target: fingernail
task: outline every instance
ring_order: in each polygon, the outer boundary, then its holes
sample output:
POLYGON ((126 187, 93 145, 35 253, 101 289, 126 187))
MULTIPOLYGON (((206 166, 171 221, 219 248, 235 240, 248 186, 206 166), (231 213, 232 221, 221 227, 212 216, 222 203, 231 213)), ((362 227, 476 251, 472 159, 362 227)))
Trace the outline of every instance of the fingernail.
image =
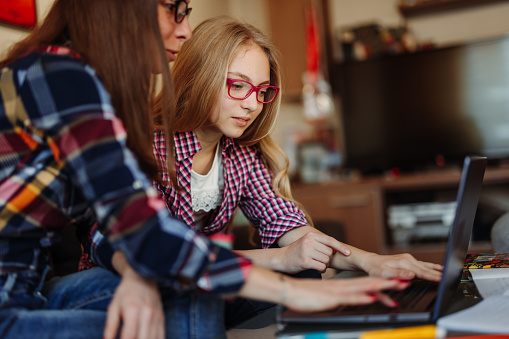
POLYGON ((351 252, 349 249, 345 249, 344 253, 348 255, 352 253, 351 252))
POLYGON ((394 304, 394 307, 400 307, 400 304, 396 301, 393 300, 394 304))
POLYGON ((367 295, 373 299, 373 300, 377 300, 378 299, 378 295, 377 295, 373 293, 368 293, 367 295))
POLYGON ((408 280, 406 280, 394 277, 395 278, 390 278, 390 280, 398 281, 400 283, 410 284, 410 281, 408 280))

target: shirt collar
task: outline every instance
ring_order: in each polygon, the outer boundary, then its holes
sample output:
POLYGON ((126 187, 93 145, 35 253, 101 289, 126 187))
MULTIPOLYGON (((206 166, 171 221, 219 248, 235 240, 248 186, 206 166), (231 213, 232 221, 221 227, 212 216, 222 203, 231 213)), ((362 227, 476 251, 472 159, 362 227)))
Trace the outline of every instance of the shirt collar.
MULTIPOLYGON (((188 131, 186 132, 175 132, 174 135, 175 149, 175 153, 176 161, 181 161, 190 157, 194 156, 197 152, 201 150, 201 146, 198 139, 197 134, 193 131, 188 131)), ((234 145, 234 141, 233 138, 222 136, 223 151, 234 145)))
POLYGON ((174 132, 175 151, 175 155, 176 161, 181 161, 190 157, 194 156, 197 152, 201 150, 200 144, 196 134, 194 131, 189 131, 185 132, 174 132))

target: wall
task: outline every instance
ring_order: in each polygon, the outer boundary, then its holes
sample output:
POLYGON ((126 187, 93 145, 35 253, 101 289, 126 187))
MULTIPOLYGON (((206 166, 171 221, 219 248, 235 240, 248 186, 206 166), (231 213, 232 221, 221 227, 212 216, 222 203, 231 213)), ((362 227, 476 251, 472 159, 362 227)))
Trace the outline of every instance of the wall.
MULTIPOLYGON (((409 18, 407 22, 409 28, 420 41, 428 40, 441 45, 445 45, 468 40, 472 40, 499 35, 509 32, 509 1, 480 5, 417 16, 409 18)), ((329 8, 330 31, 334 31, 343 26, 357 25, 361 23, 372 22, 377 22, 383 25, 389 25, 396 26, 404 23, 405 19, 397 9, 398 0, 327 0, 329 8)))
POLYGON ((473 7, 468 9, 446 12, 429 16, 425 16, 417 17, 409 21, 410 27, 415 33, 418 38, 432 40, 439 44, 447 44, 461 41, 477 39, 500 35, 509 32, 509 3, 506 2, 473 7))
POLYGON ((268 0, 258 0, 254 1, 250 0, 216 0, 212 1, 208 0, 191 0, 190 5, 193 9, 190 19, 191 26, 194 27, 202 21, 208 18, 220 15, 229 15, 240 19, 254 25, 265 32, 269 32, 270 28, 268 4, 268 0))
MULTIPOLYGON (((265 31, 270 31, 270 26, 267 0, 258 0, 254 1, 248 0, 191 0, 190 5, 193 9, 190 19, 191 27, 194 27, 205 19, 219 15, 225 14, 237 17, 250 23, 265 31)), ((15 42, 21 39, 27 35, 30 31, 23 29, 19 29, 12 26, 0 25, 0 53, 4 52, 15 42)), ((38 22, 41 22, 54 1, 52 0, 36 0, 36 7, 38 22)))
MULTIPOLYGON (((27 35, 29 31, 25 29, 19 28, 15 28, 14 26, 0 25, 0 54, 4 53, 12 44, 21 39, 27 35)), ((53 0, 36 0, 36 10, 37 14, 38 22, 43 18, 49 9, 53 2, 53 0)))

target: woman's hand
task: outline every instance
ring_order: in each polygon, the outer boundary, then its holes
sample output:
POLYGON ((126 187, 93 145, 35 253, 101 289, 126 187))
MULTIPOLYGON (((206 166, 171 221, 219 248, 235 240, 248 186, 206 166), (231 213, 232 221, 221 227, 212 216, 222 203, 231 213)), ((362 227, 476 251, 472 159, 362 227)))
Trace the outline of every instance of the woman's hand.
POLYGON ((359 305, 368 304, 378 301, 389 307, 396 307, 399 305, 388 296, 381 291, 386 290, 403 290, 409 286, 409 282, 396 279, 387 279, 376 277, 365 277, 345 279, 329 279, 325 280, 305 279, 291 279, 285 276, 283 279, 287 280, 287 296, 284 304, 289 308, 297 311, 304 312, 327 310, 343 305, 359 305))
POLYGON ((303 312, 322 311, 329 310, 342 305, 357 305, 368 304, 379 301, 390 307, 394 307, 398 304, 382 292, 386 290, 402 290, 409 286, 409 282, 398 279, 387 279, 379 277, 366 277, 346 279, 330 279, 324 280, 291 278, 280 273, 276 273, 255 265, 252 270, 246 282, 240 291, 239 295, 245 298, 253 299, 282 304, 293 310, 303 312))
POLYGON ((117 338, 117 332, 121 331, 120 339, 131 339, 140 338, 161 339, 165 339, 165 331, 164 312, 162 306, 161 297, 156 283, 148 280, 137 274, 127 263, 120 252, 116 252, 113 261, 114 266, 117 270, 122 275, 122 279, 108 308, 106 324, 104 332, 104 339, 111 339, 117 338))
POLYGON ((415 277, 432 281, 440 281, 442 273, 443 267, 442 265, 420 261, 418 260, 408 253, 392 255, 377 255, 379 254, 365 252, 361 260, 360 267, 363 270, 371 276, 375 276, 387 278, 397 278, 407 280, 413 279, 415 277))

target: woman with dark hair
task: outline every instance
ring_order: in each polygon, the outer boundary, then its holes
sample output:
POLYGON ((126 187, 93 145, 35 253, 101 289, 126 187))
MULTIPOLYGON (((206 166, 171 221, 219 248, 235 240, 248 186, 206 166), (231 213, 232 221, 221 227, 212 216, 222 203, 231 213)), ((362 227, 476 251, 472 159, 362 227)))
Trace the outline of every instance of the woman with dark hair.
POLYGON ((182 42, 192 36, 186 16, 189 12, 186 1, 128 0, 123 2, 108 0, 56 0, 42 24, 12 48, 1 62, 0 97, 0 279, 0 337, 5 338, 93 338, 114 336, 121 318, 125 333, 142 337, 164 337, 164 323, 159 296, 142 299, 128 293, 154 283, 136 276, 128 266, 123 266, 122 279, 103 268, 44 282, 48 264, 48 248, 59 239, 59 229, 75 224, 83 228, 96 221, 116 249, 121 249, 135 269, 151 279, 172 281, 176 284, 183 279, 182 270, 188 269, 189 279, 211 261, 209 249, 202 240, 164 232, 158 225, 179 224, 168 217, 155 197, 148 177, 156 179, 160 168, 152 154, 152 131, 154 127, 152 112, 156 72, 161 75, 165 97, 162 121, 165 126, 171 126, 173 91, 167 64, 172 61, 182 42), (197 249, 194 273, 186 264, 171 271, 182 246, 197 249), (176 247, 161 252, 147 251, 143 242, 150 237, 173 241, 176 247), (164 254, 168 259, 168 266, 154 267, 152 259, 164 254), (104 332, 107 308, 116 289, 116 294, 109 313, 109 330, 104 332), (151 318, 145 310, 159 311, 151 318))

